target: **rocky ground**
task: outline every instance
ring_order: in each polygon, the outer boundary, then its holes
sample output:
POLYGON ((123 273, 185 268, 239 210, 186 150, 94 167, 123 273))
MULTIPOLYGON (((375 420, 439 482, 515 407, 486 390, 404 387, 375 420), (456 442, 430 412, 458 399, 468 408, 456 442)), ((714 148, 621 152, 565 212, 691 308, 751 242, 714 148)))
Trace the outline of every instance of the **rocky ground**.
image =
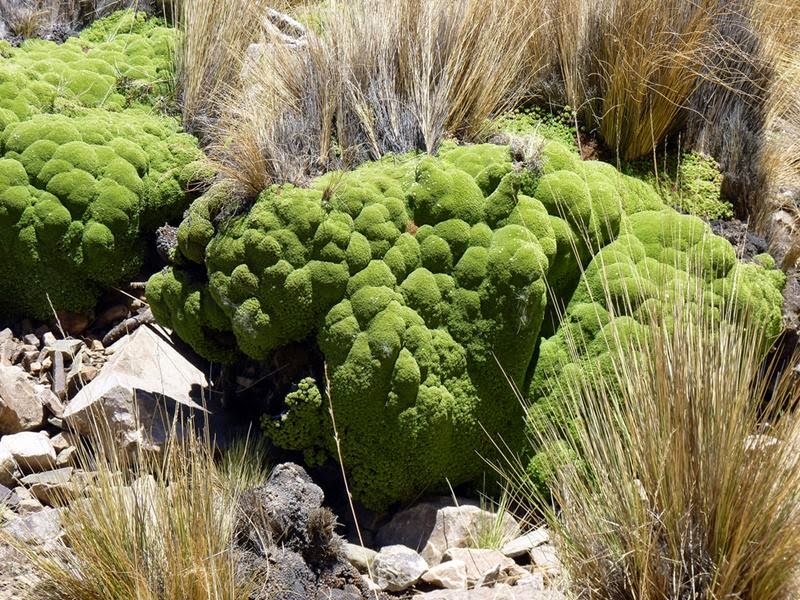
MULTIPOLYGON (((173 417, 202 413, 204 423, 220 432, 246 431, 208 391, 212 385, 192 354, 174 345, 169 333, 152 323, 143 300, 130 297, 126 303, 109 306, 92 320, 65 316, 51 326, 21 322, 0 331, 0 530, 33 546, 65 546, 63 527, 70 517, 70 508, 59 499, 80 498, 95 474, 78 459, 83 438, 95 430, 95 416, 105 416, 114 440, 123 448, 156 448, 166 440, 173 417)), ((545 529, 525 531, 510 514, 500 517, 479 507, 473 499, 438 498, 423 502, 367 525, 363 534, 371 547, 356 545, 351 526, 349 542, 335 533, 334 522, 349 520, 340 512, 339 519, 324 506, 323 492, 299 466, 284 463, 275 468, 268 483, 245 494, 240 505, 243 526, 238 553, 243 573, 266 573, 261 598, 353 598, 412 597, 456 600, 558 598, 559 562, 545 529), (490 548, 480 548, 478 532, 499 523, 502 531, 490 548), (271 532, 272 545, 265 548, 256 542, 266 538, 259 529, 271 532)), ((37 581, 27 560, 6 544, 0 544, 0 600, 25 597, 37 581)), ((144 488, 133 482, 132 494, 144 488)))

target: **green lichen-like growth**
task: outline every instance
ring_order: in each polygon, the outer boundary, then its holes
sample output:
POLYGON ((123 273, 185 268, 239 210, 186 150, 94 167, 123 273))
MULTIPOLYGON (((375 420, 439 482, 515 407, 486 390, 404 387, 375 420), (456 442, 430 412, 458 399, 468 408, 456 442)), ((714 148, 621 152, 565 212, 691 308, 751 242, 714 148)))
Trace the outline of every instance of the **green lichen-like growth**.
MULTIPOLYGON (((639 346, 648 339, 650 324, 655 317, 669 327, 676 298, 702 303, 704 312, 712 322, 727 318, 734 311, 744 311, 764 327, 767 339, 773 339, 780 333, 782 322, 782 293, 785 277, 770 257, 763 255, 748 263, 737 261, 733 247, 725 240, 712 234, 710 227, 698 218, 679 214, 671 209, 645 211, 624 217, 619 237, 596 254, 587 268, 567 307, 557 333, 541 342, 539 359, 528 392, 530 405, 528 427, 543 428, 542 418, 561 428, 567 436, 569 424, 559 422, 558 400, 562 391, 577 382, 615 381, 614 358, 619 350, 639 346)), ((545 457, 534 458, 534 466, 547 461, 545 457)))
POLYGON ((138 270, 144 250, 143 237, 168 220, 179 218, 188 203, 187 186, 203 170, 193 167, 203 157, 194 138, 181 132, 177 119, 156 114, 150 105, 152 94, 166 93, 170 72, 170 48, 175 32, 155 20, 128 13, 118 14, 60 45, 34 39, 8 51, 0 69, 0 276, 6 288, 0 299, 0 313, 49 319, 53 309, 79 311, 91 308, 102 289, 119 284, 138 270), (133 84, 146 91, 134 98, 124 93, 133 84))
MULTIPOLYGON (((574 152, 554 141, 542 146, 541 170, 533 171, 513 162, 508 147, 489 145, 459 147, 445 143, 439 156, 388 157, 350 172, 325 174, 305 190, 288 185, 267 188, 245 213, 225 216, 226 190, 216 187, 195 203, 179 229, 177 266, 155 276, 148 285, 148 298, 157 319, 173 327, 199 351, 218 358, 231 350, 229 332, 242 352, 260 360, 287 343, 315 336, 329 368, 331 401, 355 494, 368 505, 379 508, 433 488, 470 481, 486 469, 479 452, 491 453, 493 435, 519 445, 523 431, 522 410, 508 382, 526 386, 548 303, 548 289, 566 303, 581 274, 573 249, 579 246, 583 262, 618 235, 624 215, 663 205, 608 165, 583 165, 574 152), (202 264, 206 279, 186 288, 184 280, 202 264)), ((336 456, 329 430, 327 410, 306 384, 286 401, 284 414, 266 419, 266 430, 275 442, 319 458, 321 450, 336 456)))

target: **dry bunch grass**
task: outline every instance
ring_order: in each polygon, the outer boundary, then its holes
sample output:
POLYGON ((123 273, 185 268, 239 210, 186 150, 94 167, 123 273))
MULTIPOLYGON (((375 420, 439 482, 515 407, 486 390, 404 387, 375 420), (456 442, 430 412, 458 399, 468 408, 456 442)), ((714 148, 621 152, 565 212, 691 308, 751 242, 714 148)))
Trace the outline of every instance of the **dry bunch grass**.
MULTIPOLYGON (((650 325, 638 339, 611 329, 609 348, 613 369, 598 378, 567 377, 557 390, 563 402, 562 421, 574 424, 573 433, 564 441, 564 427, 555 425, 533 433, 532 443, 536 448, 567 444, 567 454, 581 459, 557 463, 552 490, 553 502, 544 500, 533 491, 522 465, 511 463, 508 472, 523 496, 544 512, 554 530, 573 591, 578 598, 647 600, 749 598, 761 600, 786 600, 797 597, 800 564, 800 422, 792 410, 800 398, 796 377, 788 371, 776 379, 763 365, 767 344, 760 324, 735 306, 709 307, 692 287, 661 286, 664 310, 650 315, 650 325)), ((572 356, 582 355, 584 340, 568 339, 572 356)))
POLYGON ((0 0, 0 19, 6 23, 11 33, 26 38, 37 36, 57 26, 62 26, 73 29, 84 22, 93 20, 116 10, 128 7, 135 7, 139 4, 139 0, 0 0))
POLYGON ((158 454, 142 450, 129 454, 117 448, 108 435, 98 435, 92 449, 82 447, 80 462, 92 467, 95 477, 81 498, 74 499, 66 495, 60 503, 69 505, 69 517, 63 520, 69 552, 55 544, 33 549, 14 539, 7 541, 29 559, 40 581, 35 588, 36 597, 45 600, 192 600, 198 599, 235 600, 249 597, 256 584, 237 574, 234 545, 238 496, 249 486, 266 480, 261 452, 242 447, 221 463, 215 460, 215 448, 208 439, 188 437, 181 440, 175 438, 158 454))
POLYGON ((527 48, 536 32, 537 6, 510 0, 354 0, 316 9, 317 27, 308 30, 300 43, 286 43, 282 38, 266 35, 262 54, 245 65, 243 82, 228 93, 216 132, 213 154, 228 175, 240 181, 249 191, 259 191, 271 181, 300 183, 323 170, 347 166, 395 152, 418 150, 435 152, 445 136, 473 139, 483 131, 488 117, 514 105, 529 84, 533 73, 527 48))
POLYGON ((703 64, 716 51, 711 34, 715 20, 722 13, 724 4, 716 0, 699 0, 695 2, 668 0, 657 5, 631 0, 549 0, 550 36, 556 41, 553 60, 557 61, 563 82, 566 104, 578 110, 584 121, 599 132, 606 144, 626 161, 650 154, 685 118, 684 108, 688 99, 703 79, 703 64))
POLYGON ((188 129, 201 135, 205 134, 210 123, 217 116, 222 97, 222 92, 238 78, 242 57, 249 44, 258 39, 258 24, 272 2, 265 0, 194 0, 177 2, 178 6, 173 8, 182 36, 176 51, 176 70, 183 110, 184 122, 188 129))

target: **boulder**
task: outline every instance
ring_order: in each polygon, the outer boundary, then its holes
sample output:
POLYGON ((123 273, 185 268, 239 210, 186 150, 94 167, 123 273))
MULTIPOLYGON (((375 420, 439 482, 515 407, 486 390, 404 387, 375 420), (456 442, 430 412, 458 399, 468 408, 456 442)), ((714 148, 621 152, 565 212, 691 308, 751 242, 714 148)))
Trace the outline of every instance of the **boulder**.
POLYGON ((435 523, 421 554, 429 564, 434 565, 440 562, 445 551, 452 548, 464 548, 477 545, 480 532, 497 526, 502 527, 502 537, 509 539, 514 538, 519 533, 519 525, 513 517, 506 513, 502 517, 473 505, 441 507, 436 514, 435 523), (497 519, 501 519, 499 526, 497 519))
POLYGON ((161 329, 143 325, 130 335, 123 338, 110 348, 112 356, 94 380, 81 389, 64 410, 63 419, 69 427, 82 434, 93 434, 98 424, 107 422, 111 433, 122 448, 129 449, 138 445, 146 449, 156 449, 167 439, 174 414, 179 411, 205 411, 191 397, 207 386, 207 381, 203 373, 175 349, 161 329))
POLYGON ((515 562, 498 551, 489 549, 457 548, 450 548, 444 554, 443 560, 446 561, 458 560, 464 563, 466 568, 466 576, 468 584, 475 584, 485 577, 495 572, 500 572, 511 569, 517 566, 515 562))
POLYGON ((422 581, 435 587, 447 589, 467 589, 467 572, 465 563, 460 560, 449 560, 441 563, 430 568, 427 572, 422 575, 422 581))
POLYGON ((0 366, 0 434, 13 433, 35 429, 43 424, 45 417, 43 405, 36 388, 23 369, 16 366, 0 366))
POLYGON ((529 553, 532 549, 548 542, 550 538, 548 530, 544 527, 540 527, 505 543, 501 548, 501 552, 505 555, 511 558, 515 558, 529 553))
POLYGON ((429 568, 427 562, 414 550, 402 545, 393 545, 382 548, 373 561, 371 569, 371 574, 375 582, 381 589, 391 592, 400 592, 408 589, 416 583, 429 568))
POLYGON ((35 472, 49 470, 55 466, 56 454, 50 442, 49 438, 45 432, 23 432, 0 437, 0 445, 4 446, 11 455, 22 472, 35 472))

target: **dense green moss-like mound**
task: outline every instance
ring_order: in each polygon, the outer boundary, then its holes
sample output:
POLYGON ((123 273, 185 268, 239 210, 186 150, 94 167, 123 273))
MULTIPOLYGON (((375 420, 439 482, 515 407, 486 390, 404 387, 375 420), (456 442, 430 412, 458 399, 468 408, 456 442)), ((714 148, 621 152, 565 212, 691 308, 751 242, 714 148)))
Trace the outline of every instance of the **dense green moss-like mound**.
POLYGON ((202 155, 194 138, 181 132, 177 119, 157 114, 149 104, 161 91, 169 76, 169 50, 174 32, 153 21, 126 11, 99 22, 63 45, 31 39, 17 49, 7 49, 0 70, 0 274, 6 289, 0 300, 0 312, 46 318, 55 310, 83 310, 92 307, 101 288, 118 284, 136 271, 143 253, 142 235, 169 219, 179 218, 188 202, 185 190, 202 155))
MULTIPOLYGON (((582 316, 581 268, 589 265, 584 280, 591 283, 598 255, 610 257, 626 244, 635 246, 629 269, 648 269, 655 260, 693 260, 695 246, 682 238, 671 239, 660 228, 708 241, 716 289, 738 267, 730 244, 711 235, 700 221, 665 208, 654 189, 600 162, 582 162, 574 151, 554 141, 540 146, 536 159, 515 161, 508 146, 444 146, 438 157, 418 156, 389 157, 347 173, 329 173, 305 189, 278 185, 264 191, 247 210, 231 211, 228 191, 218 186, 194 203, 178 231, 178 265, 151 278, 147 294, 155 315, 210 359, 229 360, 240 350, 258 360, 285 344, 314 336, 325 356, 344 457, 358 497, 375 508, 410 497, 432 487, 469 481, 486 469, 480 454, 492 453, 488 436, 501 436, 513 447, 523 438, 522 411, 508 381, 524 390, 539 375, 533 364, 546 312, 553 301, 569 306, 567 323, 582 316)), ((305 451, 309 462, 335 455, 324 400, 316 382, 304 380, 278 419, 267 418, 265 428, 277 445, 305 451)), ((779 283, 758 266, 758 284, 771 286, 759 300, 772 312, 779 283)))

